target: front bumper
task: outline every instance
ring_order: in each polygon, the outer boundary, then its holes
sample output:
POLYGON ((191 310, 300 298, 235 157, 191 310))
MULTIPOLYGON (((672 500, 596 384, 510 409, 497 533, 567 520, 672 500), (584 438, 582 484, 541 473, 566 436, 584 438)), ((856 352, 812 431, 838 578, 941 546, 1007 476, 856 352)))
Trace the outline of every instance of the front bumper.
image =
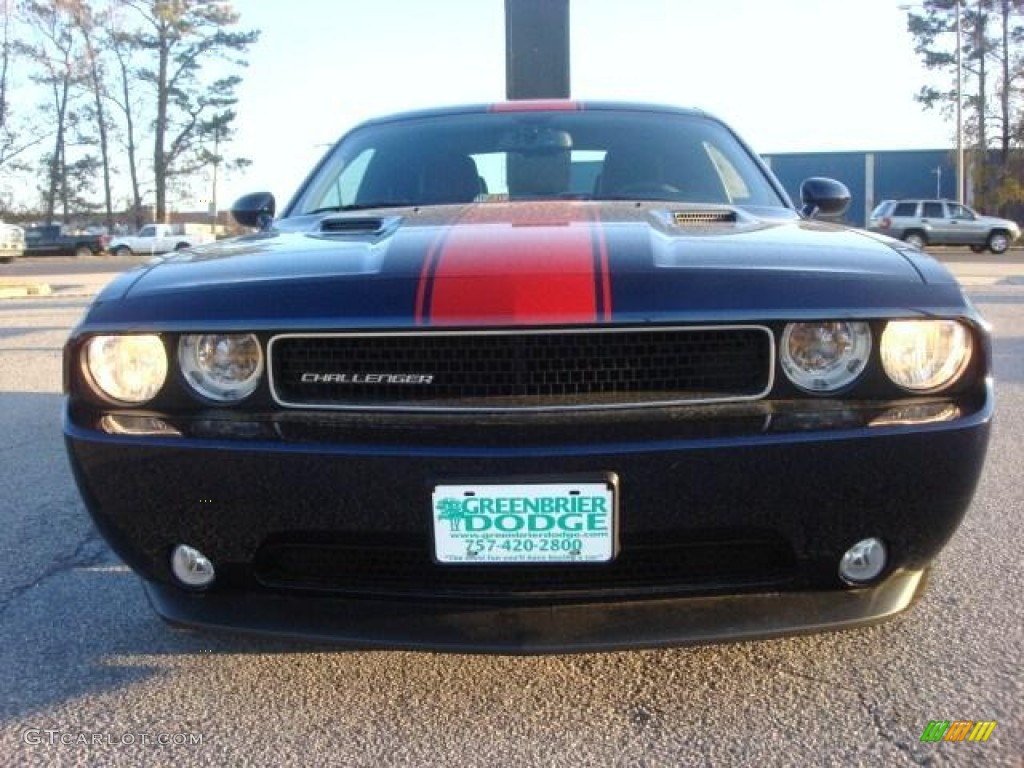
POLYGON ((305 636, 373 646, 526 652, 609 649, 741 639, 849 627, 874 622, 907 608, 920 589, 924 570, 957 528, 970 503, 983 464, 993 406, 990 382, 977 397, 933 405, 841 404, 828 411, 818 402, 793 407, 764 403, 642 414, 619 414, 595 421, 586 416, 466 418, 458 431, 446 419, 303 414, 237 415, 218 420, 134 418, 153 430, 109 429, 99 413, 69 404, 64 433, 73 470, 87 507, 112 548, 143 578, 156 611, 173 623, 305 636), (619 556, 607 568, 570 566, 538 581, 535 569, 481 567, 458 575, 431 560, 431 488, 457 479, 588 476, 612 473, 620 479, 619 556), (838 578, 838 562, 851 544, 872 535, 884 541, 890 560, 878 583, 851 589, 838 578), (217 581, 200 594, 178 587, 169 569, 170 551, 180 542, 198 548, 217 565, 217 581), (660 570, 660 552, 679 561, 660 570))
POLYGON ((675 598, 558 605, 520 606, 450 603, 402 602, 384 600, 217 593, 199 595, 147 581, 145 589, 156 612, 172 625, 247 632, 354 646, 461 652, 520 653, 556 653, 598 651, 747 640, 859 627, 879 622, 908 608, 926 584, 925 571, 898 571, 873 587, 842 592, 828 591, 675 598))

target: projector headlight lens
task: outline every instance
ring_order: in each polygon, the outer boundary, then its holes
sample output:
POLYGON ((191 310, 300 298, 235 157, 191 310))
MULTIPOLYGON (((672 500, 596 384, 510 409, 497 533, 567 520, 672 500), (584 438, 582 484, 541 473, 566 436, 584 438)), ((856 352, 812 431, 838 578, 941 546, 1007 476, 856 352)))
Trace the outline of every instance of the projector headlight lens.
POLYGON ((955 383, 969 364, 972 354, 972 338, 967 326, 955 320, 903 320, 889 322, 882 336, 880 348, 882 365, 889 378, 897 385, 912 392, 923 393, 938 391, 955 383))
POLYGON ((188 384, 202 397, 219 402, 235 402, 243 400, 254 392, 258 385, 263 371, 263 353, 258 339, 253 334, 201 334, 183 336, 179 341, 178 359, 181 370, 188 384))
POLYGON ((104 335, 94 337, 87 342, 85 349, 85 362, 88 373, 95 387, 105 397, 120 403, 135 405, 145 403, 156 396, 165 382, 168 368, 167 357, 163 342, 158 335, 104 335))
POLYGON ((852 384, 864 370, 868 362, 872 346, 871 332, 867 323, 856 321, 825 321, 787 324, 783 334, 780 353, 780 360, 783 370, 792 383, 801 389, 809 392, 826 394, 838 391, 852 384))

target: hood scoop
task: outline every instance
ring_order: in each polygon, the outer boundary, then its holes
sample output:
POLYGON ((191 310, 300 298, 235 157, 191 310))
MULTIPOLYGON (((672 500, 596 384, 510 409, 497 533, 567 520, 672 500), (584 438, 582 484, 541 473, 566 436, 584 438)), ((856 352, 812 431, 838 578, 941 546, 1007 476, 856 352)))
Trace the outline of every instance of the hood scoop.
POLYGON ((672 218, 676 226, 687 228, 704 228, 729 224, 734 224, 739 220, 736 211, 727 209, 716 209, 714 210, 698 210, 676 211, 672 212, 672 218))
POLYGON ((346 235, 378 237, 389 233, 395 229, 400 221, 399 217, 364 217, 333 217, 325 218, 320 224, 318 234, 327 235, 346 235))

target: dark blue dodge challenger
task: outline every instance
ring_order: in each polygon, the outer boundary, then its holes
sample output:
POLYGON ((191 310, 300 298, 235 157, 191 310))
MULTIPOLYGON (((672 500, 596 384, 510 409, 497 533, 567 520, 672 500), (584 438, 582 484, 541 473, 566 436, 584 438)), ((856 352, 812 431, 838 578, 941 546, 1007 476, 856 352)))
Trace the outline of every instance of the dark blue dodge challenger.
POLYGON ((929 565, 963 519, 982 468, 993 410, 990 340, 984 323, 945 268, 906 244, 814 219, 842 212, 850 197, 841 183, 815 177, 805 182, 799 211, 764 164, 723 124, 701 112, 636 105, 528 101, 400 115, 363 124, 334 145, 279 216, 269 193, 244 196, 232 212, 253 234, 184 252, 119 277, 100 294, 66 344, 64 434, 77 483, 96 524, 119 555, 141 576, 155 611, 172 623, 302 636, 373 646, 514 652, 576 651, 737 639, 864 625, 902 611, 920 594, 929 565))

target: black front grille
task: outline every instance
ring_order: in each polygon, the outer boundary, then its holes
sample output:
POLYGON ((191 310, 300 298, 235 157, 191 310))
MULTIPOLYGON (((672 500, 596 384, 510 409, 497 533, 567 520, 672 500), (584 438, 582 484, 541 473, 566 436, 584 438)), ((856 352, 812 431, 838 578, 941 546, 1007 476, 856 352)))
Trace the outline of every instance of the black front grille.
POLYGON ((765 588, 791 583, 796 577, 796 562, 791 549, 781 538, 750 536, 697 540, 650 534, 626 537, 616 558, 608 563, 574 564, 455 565, 435 563, 429 553, 431 544, 427 538, 391 536, 385 541, 359 534, 334 542, 329 535, 314 541, 270 541, 260 548, 255 563, 255 577, 264 586, 286 589, 322 590, 387 596, 464 598, 468 599, 604 597, 752 587, 765 588))
POLYGON ((292 406, 469 409, 572 408, 754 399, 765 394, 771 383, 773 339, 767 328, 742 326, 636 330, 476 332, 454 333, 430 332, 391 334, 286 335, 273 338, 270 348, 272 386, 279 403, 292 406))

